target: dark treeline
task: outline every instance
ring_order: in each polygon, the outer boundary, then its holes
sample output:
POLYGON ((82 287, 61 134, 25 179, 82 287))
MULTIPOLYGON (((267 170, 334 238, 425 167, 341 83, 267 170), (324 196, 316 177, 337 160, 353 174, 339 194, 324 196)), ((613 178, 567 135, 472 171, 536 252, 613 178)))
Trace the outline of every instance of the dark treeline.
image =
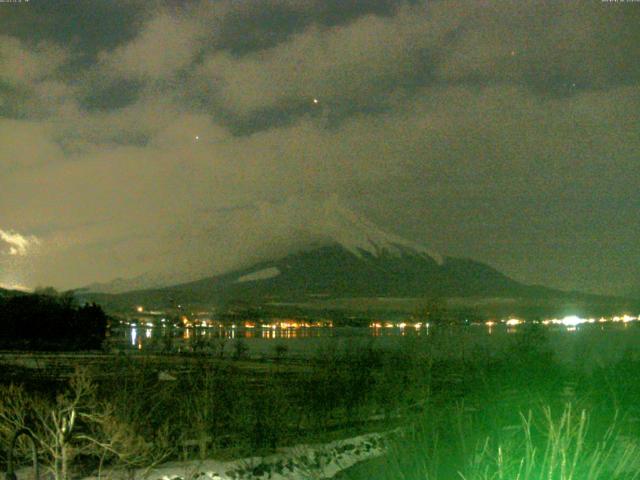
POLYGON ((72 295, 59 295, 49 292, 21 295, 0 299, 0 349, 69 350, 99 349, 106 335, 107 317, 102 308, 94 304, 79 306, 75 303, 72 295))

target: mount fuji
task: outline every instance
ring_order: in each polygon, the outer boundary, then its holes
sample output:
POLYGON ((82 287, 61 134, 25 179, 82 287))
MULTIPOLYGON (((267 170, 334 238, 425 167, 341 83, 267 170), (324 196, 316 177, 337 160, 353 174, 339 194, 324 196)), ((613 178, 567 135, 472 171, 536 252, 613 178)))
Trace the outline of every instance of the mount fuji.
POLYGON ((83 292, 83 295, 108 304, 129 305, 142 304, 167 306, 174 303, 219 304, 235 301, 256 303, 265 302, 301 302, 313 299, 366 298, 480 297, 487 298, 536 298, 563 297, 566 293, 539 286, 526 285, 507 276, 487 265, 473 260, 438 255, 424 246, 384 231, 376 225, 342 206, 334 199, 329 199, 304 218, 294 223, 301 229, 292 229, 292 235, 305 238, 304 245, 289 253, 222 274, 177 284, 135 289, 131 291, 115 294, 83 292))

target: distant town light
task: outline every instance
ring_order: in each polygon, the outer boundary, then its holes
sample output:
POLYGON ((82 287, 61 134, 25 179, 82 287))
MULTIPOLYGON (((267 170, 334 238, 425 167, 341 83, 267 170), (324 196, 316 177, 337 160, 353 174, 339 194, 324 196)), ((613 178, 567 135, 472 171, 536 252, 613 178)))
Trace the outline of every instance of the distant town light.
POLYGON ((586 320, 574 315, 570 316, 568 316, 564 317, 561 321, 562 324, 569 327, 574 327, 581 324, 586 322, 586 320))

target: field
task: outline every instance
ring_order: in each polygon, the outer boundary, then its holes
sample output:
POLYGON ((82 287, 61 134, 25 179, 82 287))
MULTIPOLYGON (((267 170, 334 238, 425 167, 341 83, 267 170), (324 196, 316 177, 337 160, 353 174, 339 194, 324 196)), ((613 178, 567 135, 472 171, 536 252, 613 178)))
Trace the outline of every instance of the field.
MULTIPOLYGON (((218 358, 210 354, 152 355, 141 354, 3 355, 0 430, 2 444, 7 446, 12 430, 26 424, 38 439, 39 458, 51 476, 61 478, 142 476, 147 472, 153 480, 181 470, 179 477, 215 478, 212 462, 240 465, 238 459, 250 459, 251 466, 214 472, 220 478, 321 478, 337 474, 342 478, 470 479, 631 479, 638 471, 640 413, 636 401, 640 394, 639 359, 632 353, 620 352, 611 364, 591 363, 588 368, 560 357, 548 330, 534 324, 505 337, 498 352, 477 346, 463 355, 441 356, 436 351, 462 349, 454 336, 435 330, 428 336, 404 337, 402 348, 382 349, 372 342, 325 344, 305 357, 280 354, 218 358), (75 410, 77 423, 58 444, 54 434, 62 418, 75 410), (325 456, 335 457, 329 470, 304 445, 324 445, 325 456), (66 465, 64 469, 60 459, 64 450, 66 465)), ((28 443, 18 443, 21 463, 29 460, 28 443)), ((4 450, 0 461, 7 462, 4 450)))

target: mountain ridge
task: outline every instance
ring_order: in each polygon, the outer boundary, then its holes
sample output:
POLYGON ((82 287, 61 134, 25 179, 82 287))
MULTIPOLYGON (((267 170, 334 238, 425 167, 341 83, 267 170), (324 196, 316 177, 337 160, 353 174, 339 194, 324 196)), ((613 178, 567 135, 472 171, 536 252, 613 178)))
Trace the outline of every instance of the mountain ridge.
POLYGON ((287 254, 222 273, 184 281, 171 281, 171 276, 144 274, 129 281, 119 279, 110 286, 118 287, 109 292, 109 284, 102 284, 104 292, 93 292, 82 288, 78 293, 83 299, 119 306, 149 305, 164 307, 180 304, 225 305, 235 302, 260 303, 276 303, 307 302, 312 299, 364 298, 468 298, 573 299, 601 302, 604 296, 562 291, 538 285, 528 285, 513 279, 487 264, 470 259, 445 256, 435 253, 423 245, 384 231, 372 222, 341 205, 337 197, 331 197, 323 203, 303 206, 288 201, 278 207, 258 205, 258 213, 274 225, 288 224, 288 232, 295 239, 305 239, 306 244, 293 242, 297 247, 287 254), (128 286, 135 287, 127 291, 114 291, 128 286))
POLYGON ((132 306, 138 304, 168 306, 180 303, 191 304, 224 305, 237 301, 250 303, 281 302, 303 302, 312 299, 361 298, 431 298, 435 297, 522 298, 563 298, 577 295, 586 298, 597 298, 586 294, 560 291, 542 286, 524 284, 513 279, 486 264, 465 258, 442 257, 442 264, 419 252, 406 250, 399 256, 382 249, 377 256, 363 250, 358 256, 338 243, 290 254, 278 259, 259 262, 251 266, 222 274, 161 288, 145 289, 115 294, 94 294, 85 291, 82 296, 103 302, 132 306))

